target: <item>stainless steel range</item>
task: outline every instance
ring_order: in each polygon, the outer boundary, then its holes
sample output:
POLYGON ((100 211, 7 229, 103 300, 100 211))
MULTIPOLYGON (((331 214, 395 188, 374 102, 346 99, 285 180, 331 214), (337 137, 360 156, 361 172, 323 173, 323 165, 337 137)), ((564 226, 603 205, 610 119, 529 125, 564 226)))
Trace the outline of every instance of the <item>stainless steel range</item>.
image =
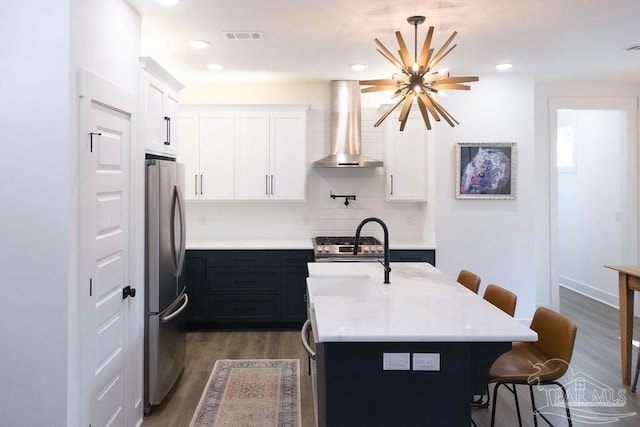
POLYGON ((369 236, 361 236, 359 246, 358 255, 353 255, 353 249, 355 240, 355 236, 322 236, 313 238, 315 261, 375 261, 384 257, 384 249, 382 244, 377 238, 369 236))

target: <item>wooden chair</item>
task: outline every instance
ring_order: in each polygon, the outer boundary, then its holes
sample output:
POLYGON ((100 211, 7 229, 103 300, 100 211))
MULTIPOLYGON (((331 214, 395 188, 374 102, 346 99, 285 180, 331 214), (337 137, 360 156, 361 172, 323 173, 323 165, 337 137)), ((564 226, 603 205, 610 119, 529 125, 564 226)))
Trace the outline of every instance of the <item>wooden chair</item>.
POLYGON ((476 275, 476 274, 464 269, 460 271, 460 272, 456 281, 469 289, 473 292, 477 294, 479 289, 481 280, 480 276, 476 275))
POLYGON ((489 284, 485 290, 483 298, 512 317, 514 316, 517 300, 517 296, 509 290, 494 284, 489 284))
POLYGON ((538 333, 538 342, 522 342, 514 344, 511 350, 500 356, 494 363, 490 369, 488 383, 495 383, 492 412, 491 426, 494 426, 497 400, 497 394, 499 386, 504 385, 514 396, 519 423, 522 427, 522 423, 516 390, 516 385, 529 385, 535 426, 537 423, 537 414, 550 425, 550 421, 538 411, 535 405, 533 390, 533 385, 555 385, 561 388, 563 395, 568 425, 572 426, 566 391, 563 385, 557 381, 565 374, 571 361, 577 329, 576 324, 568 318, 548 308, 541 307, 536 310, 530 328, 538 333))

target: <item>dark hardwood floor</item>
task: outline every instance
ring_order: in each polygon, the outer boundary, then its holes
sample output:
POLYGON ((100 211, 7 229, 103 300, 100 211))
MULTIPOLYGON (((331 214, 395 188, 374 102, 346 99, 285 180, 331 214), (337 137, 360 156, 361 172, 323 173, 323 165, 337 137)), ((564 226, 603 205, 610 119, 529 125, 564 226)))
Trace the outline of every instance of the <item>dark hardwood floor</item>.
MULTIPOLYGON (((620 373, 618 310, 565 289, 561 289, 561 312, 574 320, 579 325, 571 368, 562 380, 571 392, 583 393, 583 402, 596 402, 593 406, 579 407, 575 403, 571 407, 574 426, 605 425, 619 427, 640 426, 640 396, 630 392, 630 388, 622 385, 620 373), (604 406, 607 402, 621 406, 604 406)), ((296 358, 301 362, 302 427, 311 427, 315 426, 311 386, 306 355, 300 342, 300 335, 297 331, 241 331, 191 332, 187 334, 187 361, 185 370, 165 402, 144 419, 143 427, 173 427, 188 426, 216 360, 221 359, 296 358)), ((502 387, 498 401, 496 426, 510 427, 518 425, 512 396, 502 387)), ((533 426, 528 388, 520 386, 518 392, 524 426, 533 426)), ((491 409, 472 409, 472 418, 479 427, 490 426, 491 409)), ((543 391, 535 391, 537 407, 545 406, 547 394, 543 391)), ((552 416, 551 420, 556 425, 563 426, 568 424, 564 418, 552 416)), ((635 319, 635 340, 640 334, 640 319, 635 319)), ((553 408, 551 412, 563 414, 562 408, 553 408)), ((634 369, 637 348, 634 348, 634 369)), ((575 402, 580 401, 574 396, 569 397, 575 402)))

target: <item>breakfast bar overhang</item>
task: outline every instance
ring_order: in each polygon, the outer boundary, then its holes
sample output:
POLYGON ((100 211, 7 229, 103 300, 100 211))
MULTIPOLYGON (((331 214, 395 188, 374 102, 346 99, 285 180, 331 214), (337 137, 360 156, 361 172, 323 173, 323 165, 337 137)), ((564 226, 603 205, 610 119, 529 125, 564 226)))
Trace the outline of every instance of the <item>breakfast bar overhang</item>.
POLYGON ((470 425, 472 395, 484 394, 488 370, 497 357, 510 349, 513 341, 537 341, 537 334, 429 264, 425 263, 391 263, 391 284, 383 284, 383 266, 376 263, 351 262, 347 263, 310 263, 308 280, 309 313, 316 350, 318 426, 470 425))

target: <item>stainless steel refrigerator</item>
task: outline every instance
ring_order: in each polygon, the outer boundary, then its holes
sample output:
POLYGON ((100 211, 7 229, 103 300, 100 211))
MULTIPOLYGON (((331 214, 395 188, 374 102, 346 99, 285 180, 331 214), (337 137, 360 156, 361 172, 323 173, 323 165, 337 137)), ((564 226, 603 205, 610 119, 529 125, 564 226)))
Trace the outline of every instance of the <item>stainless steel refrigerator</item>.
POLYGON ((184 367, 186 350, 185 336, 186 330, 186 308, 188 304, 188 298, 182 273, 185 256, 185 205, 183 196, 184 180, 184 165, 174 161, 157 159, 146 159, 146 251, 145 262, 146 266, 145 321, 145 413, 149 412, 152 406, 159 405, 174 385, 184 367))

